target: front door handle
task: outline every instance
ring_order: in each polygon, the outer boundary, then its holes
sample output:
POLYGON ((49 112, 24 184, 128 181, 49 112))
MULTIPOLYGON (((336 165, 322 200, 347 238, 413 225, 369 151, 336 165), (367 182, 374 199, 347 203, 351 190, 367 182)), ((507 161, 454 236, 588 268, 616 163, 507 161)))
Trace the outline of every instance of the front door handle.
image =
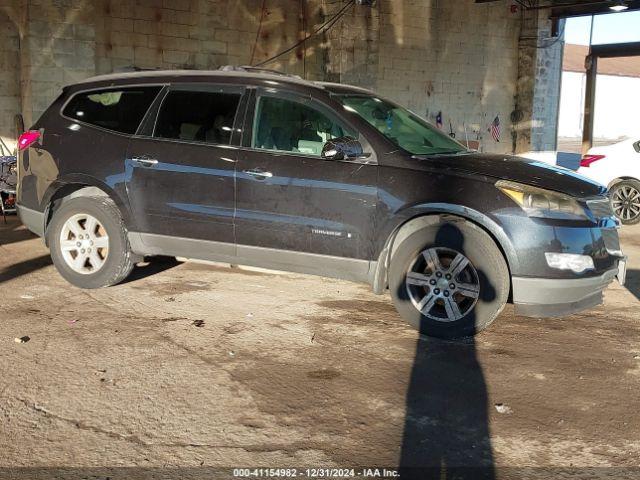
POLYGON ((260 169, 254 169, 252 170, 244 170, 243 173, 254 177, 261 180, 268 178, 272 178, 273 176, 272 172, 264 171, 260 169))
POLYGON ((145 167, 150 167, 154 166, 158 164, 158 160, 151 158, 147 156, 141 156, 139 157, 132 157, 131 160, 132 162, 145 167))

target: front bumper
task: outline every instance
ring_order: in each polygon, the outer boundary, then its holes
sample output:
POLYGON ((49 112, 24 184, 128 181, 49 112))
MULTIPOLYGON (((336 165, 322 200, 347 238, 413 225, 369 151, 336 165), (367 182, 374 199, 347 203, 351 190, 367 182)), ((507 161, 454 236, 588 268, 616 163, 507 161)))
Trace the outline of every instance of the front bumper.
POLYGON ((620 259, 619 268, 612 269, 599 276, 575 279, 558 279, 513 277, 513 300, 516 314, 531 317, 553 317, 569 315, 598 305, 603 302, 603 291, 617 277, 622 284, 624 280, 626 266, 624 259, 620 259))

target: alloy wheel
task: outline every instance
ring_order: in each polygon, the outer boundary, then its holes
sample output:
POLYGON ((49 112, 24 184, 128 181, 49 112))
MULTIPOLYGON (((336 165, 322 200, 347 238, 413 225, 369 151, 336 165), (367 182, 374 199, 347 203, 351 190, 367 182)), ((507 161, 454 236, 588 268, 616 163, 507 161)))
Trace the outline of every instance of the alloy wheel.
POLYGON ((410 267, 406 275, 405 285, 410 299, 417 310, 423 315, 434 320, 444 322, 452 322, 464 318, 475 306, 478 300, 480 291, 480 284, 478 274, 475 268, 468 258, 460 252, 447 248, 434 247, 423 251, 419 254, 410 267))
POLYGON ((640 192, 632 186, 628 185, 624 185, 614 190, 611 199, 612 206, 617 217, 624 221, 630 221, 636 219, 640 214, 640 192))
POLYGON ((103 225, 94 217, 88 214, 76 214, 69 218, 63 225, 60 236, 60 247, 63 258, 68 266, 74 271, 81 274, 93 274, 102 268, 106 262, 109 251, 109 237, 103 225))

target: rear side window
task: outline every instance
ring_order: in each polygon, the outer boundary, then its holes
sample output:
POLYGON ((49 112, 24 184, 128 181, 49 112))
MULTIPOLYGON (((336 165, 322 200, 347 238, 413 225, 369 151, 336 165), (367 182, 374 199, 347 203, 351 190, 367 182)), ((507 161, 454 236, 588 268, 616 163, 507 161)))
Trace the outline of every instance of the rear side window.
POLYGON ((162 87, 131 87, 120 89, 98 90, 76 94, 62 111, 65 116, 79 121, 124 134, 134 134, 138 128, 146 112, 162 87))
POLYGON ((216 92, 175 90, 168 93, 163 102, 156 125, 154 136, 161 138, 201 142, 213 144, 229 144, 233 130, 234 121, 240 100, 241 94, 216 92))

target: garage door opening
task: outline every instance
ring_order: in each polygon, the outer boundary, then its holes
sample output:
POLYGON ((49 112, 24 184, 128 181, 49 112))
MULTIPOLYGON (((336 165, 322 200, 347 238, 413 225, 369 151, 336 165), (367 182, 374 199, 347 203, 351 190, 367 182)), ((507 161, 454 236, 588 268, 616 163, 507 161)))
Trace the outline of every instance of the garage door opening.
POLYGON ((593 146, 609 145, 636 138, 640 140, 640 31, 629 26, 640 23, 640 12, 635 11, 602 16, 571 18, 567 20, 567 31, 564 55, 558 129, 558 150, 564 152, 585 153, 593 146))

